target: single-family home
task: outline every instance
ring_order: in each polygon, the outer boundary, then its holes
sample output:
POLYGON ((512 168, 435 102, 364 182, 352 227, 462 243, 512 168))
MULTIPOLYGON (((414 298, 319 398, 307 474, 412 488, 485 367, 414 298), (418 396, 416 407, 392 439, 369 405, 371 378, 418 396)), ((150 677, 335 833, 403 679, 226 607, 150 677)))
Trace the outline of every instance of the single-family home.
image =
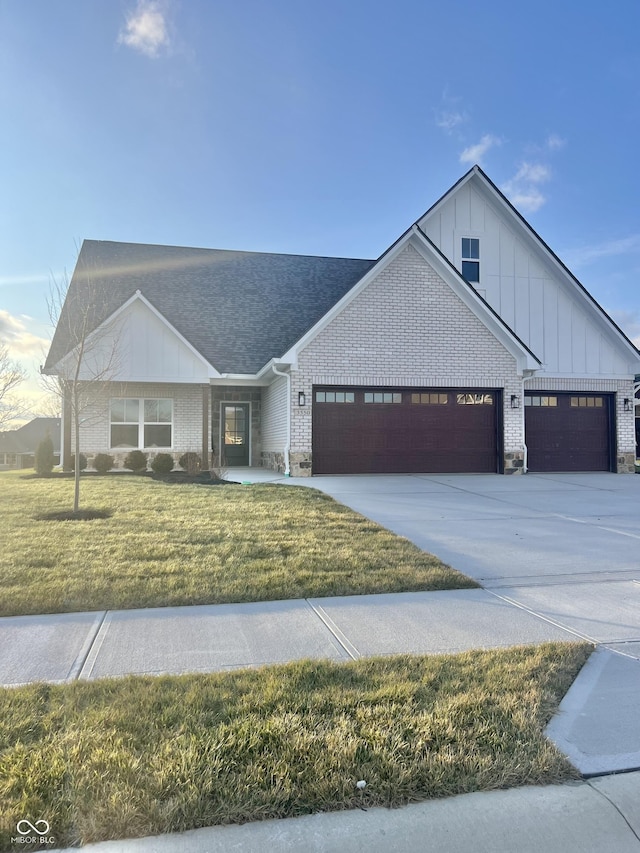
POLYGON ((52 440, 54 451, 54 461, 58 464, 60 455, 61 419, 54 417, 37 417, 17 429, 0 432, 0 470, 20 468, 30 468, 34 466, 37 447, 48 434, 52 440))
MULTIPOLYGON (((189 450, 225 466, 264 466, 292 476, 342 473, 584 471, 635 471, 634 376, 640 372, 640 352, 480 168, 475 165, 376 259, 318 257, 85 240, 43 371, 70 380, 83 352, 78 377, 93 384, 93 396, 81 419, 81 449, 86 455, 108 452, 120 461, 131 448, 180 455, 189 450)), ((72 446, 71 406, 67 403, 63 415, 63 458, 68 459, 72 446)))

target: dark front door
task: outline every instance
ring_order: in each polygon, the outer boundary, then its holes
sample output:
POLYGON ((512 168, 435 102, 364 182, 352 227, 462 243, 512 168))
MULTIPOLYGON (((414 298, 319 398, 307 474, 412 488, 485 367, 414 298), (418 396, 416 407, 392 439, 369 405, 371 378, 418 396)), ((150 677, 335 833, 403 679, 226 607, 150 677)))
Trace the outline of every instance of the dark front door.
POLYGON ((250 465, 249 446, 249 403, 223 403, 222 420, 222 428, 223 464, 230 466, 246 466, 250 465))

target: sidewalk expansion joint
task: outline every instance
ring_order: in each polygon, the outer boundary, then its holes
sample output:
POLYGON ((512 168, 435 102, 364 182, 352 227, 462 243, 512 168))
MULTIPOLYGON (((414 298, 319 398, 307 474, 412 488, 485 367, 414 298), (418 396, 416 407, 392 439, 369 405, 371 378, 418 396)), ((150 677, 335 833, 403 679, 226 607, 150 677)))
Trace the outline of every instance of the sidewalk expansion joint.
POLYGON ((79 653, 74 662, 65 681, 70 682, 78 679, 92 650, 106 618, 108 611, 104 610, 102 615, 96 618, 79 653))
POLYGON ((619 806, 603 791, 596 787, 586 778, 586 783, 595 791, 603 797, 618 813, 627 825, 634 836, 640 843, 640 837, 619 806))
POLYGON ((595 646, 599 643, 592 637, 570 628, 558 621, 544 615, 524 605, 516 600, 504 595, 500 595, 492 590, 484 588, 486 592, 503 601, 522 610, 527 613, 572 635, 595 646))
POLYGON ((355 646, 349 640, 328 615, 322 606, 314 606, 309 599, 305 599, 306 602, 322 622, 350 658, 354 660, 359 660, 362 656, 355 646))

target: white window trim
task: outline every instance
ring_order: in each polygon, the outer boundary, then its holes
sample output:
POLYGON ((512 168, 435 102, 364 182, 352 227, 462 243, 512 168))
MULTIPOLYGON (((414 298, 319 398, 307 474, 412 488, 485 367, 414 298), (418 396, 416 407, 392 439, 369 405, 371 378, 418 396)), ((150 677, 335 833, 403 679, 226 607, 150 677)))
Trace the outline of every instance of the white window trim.
MULTIPOLYGON (((109 402, 109 440, 110 450, 117 452, 127 452, 133 449, 151 451, 170 451, 174 449, 175 437, 174 399, 166 397, 112 397, 109 402), (168 446, 147 446, 141 443, 144 439, 144 428, 147 423, 144 419, 144 403, 149 400, 166 400, 170 402, 171 406, 171 422, 161 422, 162 425, 171 425, 171 444, 168 446), (116 400, 138 400, 138 443, 137 447, 133 447, 111 446, 111 439, 112 426, 115 424, 130 425, 134 425, 133 421, 125 422, 114 422, 111 415, 112 409, 112 403, 116 400)), ((150 425, 155 422, 149 422, 150 425)))

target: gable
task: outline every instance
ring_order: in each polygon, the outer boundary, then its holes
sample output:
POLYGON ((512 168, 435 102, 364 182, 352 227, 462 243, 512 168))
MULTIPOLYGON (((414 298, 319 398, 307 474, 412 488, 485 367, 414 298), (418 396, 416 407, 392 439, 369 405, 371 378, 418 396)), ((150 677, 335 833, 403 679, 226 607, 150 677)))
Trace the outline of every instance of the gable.
POLYGON ((459 271, 462 263, 462 238, 478 238, 480 250, 480 280, 476 286, 479 292, 514 332, 541 360, 545 374, 627 376, 637 370, 637 361, 632 348, 616 328, 547 250, 542 241, 536 240, 519 220, 475 171, 469 179, 460 183, 419 221, 419 226, 459 271))
POLYGON ((319 332, 301 348, 298 357, 300 367, 318 376, 359 375, 364 379, 373 375, 411 382, 417 379, 425 384, 474 383, 502 386, 505 374, 516 375, 516 359, 415 247, 408 242, 392 260, 359 291, 319 332))
MULTIPOLYGON (((124 308, 88 338, 86 351, 81 366, 80 378, 89 380, 99 377, 108 381, 206 383, 215 372, 197 352, 142 298, 134 297, 124 308)), ((61 372, 72 369, 74 362, 73 356, 61 361, 61 372)))
POLYGON ((77 321, 90 314, 91 328, 97 328, 140 290, 171 326, 209 363, 222 373, 253 374, 290 347, 349 290, 375 262, 368 260, 275 254, 86 240, 83 244, 45 365, 45 371, 50 372, 74 345, 73 332, 81 324, 77 321))

